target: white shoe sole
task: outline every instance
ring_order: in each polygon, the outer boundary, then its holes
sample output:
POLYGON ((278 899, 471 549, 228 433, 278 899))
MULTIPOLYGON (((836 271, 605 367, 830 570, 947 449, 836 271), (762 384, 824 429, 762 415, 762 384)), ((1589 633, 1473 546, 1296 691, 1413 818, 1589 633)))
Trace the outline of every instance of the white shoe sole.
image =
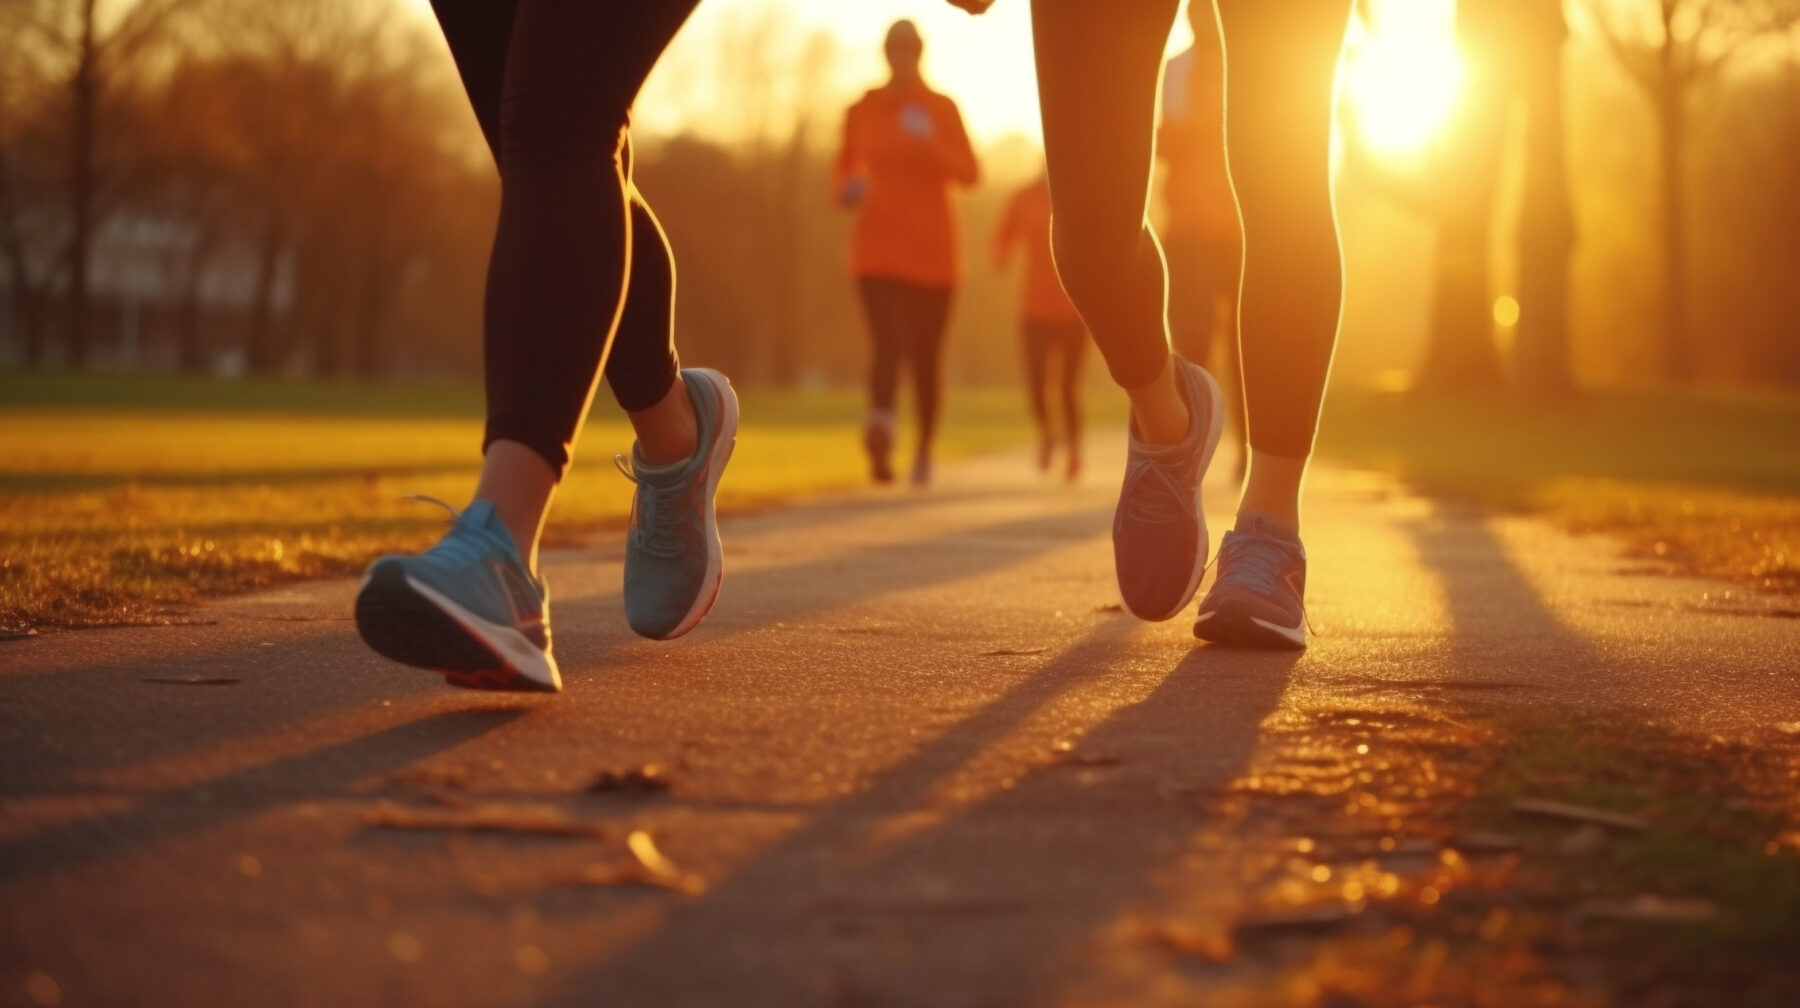
MULTIPOLYGON (((489 621, 471 612, 431 587, 408 576, 406 580, 409 587, 457 623, 464 631, 484 645, 504 667, 504 671, 527 680, 542 689, 554 692, 561 690, 560 671, 548 650, 539 648, 515 628, 489 621)), ((460 679, 471 679, 471 685, 493 688, 480 671, 445 669, 440 672, 460 685, 460 679)))

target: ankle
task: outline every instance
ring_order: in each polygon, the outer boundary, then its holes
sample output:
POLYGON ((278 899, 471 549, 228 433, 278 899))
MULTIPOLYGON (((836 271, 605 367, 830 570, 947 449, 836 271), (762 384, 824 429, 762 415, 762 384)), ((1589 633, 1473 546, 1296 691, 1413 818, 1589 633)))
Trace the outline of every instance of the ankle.
POLYGON ((1298 537, 1300 526, 1300 496, 1308 459, 1272 455, 1251 447, 1249 464, 1237 512, 1238 518, 1258 517, 1292 532, 1298 537))
POLYGON ((681 462, 693 457, 698 447, 698 418, 684 381, 679 378, 659 402, 642 411, 627 411, 637 439, 637 453, 646 464, 663 465, 681 462))
POLYGON ((1150 383, 1142 387, 1126 390, 1131 402, 1132 423, 1136 437, 1145 443, 1160 445, 1177 444, 1186 439, 1191 423, 1188 405, 1179 388, 1173 355, 1166 357, 1164 367, 1150 383))

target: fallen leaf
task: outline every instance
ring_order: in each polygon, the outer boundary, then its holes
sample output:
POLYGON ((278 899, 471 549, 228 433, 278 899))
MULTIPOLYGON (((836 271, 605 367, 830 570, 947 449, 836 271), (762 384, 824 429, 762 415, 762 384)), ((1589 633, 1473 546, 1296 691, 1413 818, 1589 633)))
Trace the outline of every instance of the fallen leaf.
POLYGON ((1139 931, 1139 940, 1162 947, 1179 955, 1199 958, 1212 963, 1228 963, 1235 958, 1236 950, 1230 935, 1200 929, 1180 921, 1142 922, 1139 931))
POLYGON ((1467 853, 1501 853, 1516 850, 1520 844, 1517 838, 1507 834, 1483 831, 1468 831, 1457 834, 1449 846, 1467 853))
POLYGON ((1329 930, 1344 925, 1357 917, 1365 908, 1366 902, 1362 900, 1337 903, 1325 903, 1288 909, 1273 910, 1250 914, 1240 918, 1235 925, 1235 932, 1241 935, 1276 932, 1329 930))
POLYGON ((421 830, 475 831, 596 838, 611 835, 611 829, 603 823, 576 818, 560 808, 541 805, 488 803, 426 808, 383 802, 364 817, 365 826, 421 830))
POLYGON ((646 871, 676 890, 693 894, 704 891, 704 881, 696 874, 683 871, 660 852, 650 834, 643 830, 633 830, 627 837, 627 847, 646 871))
POLYGON ((1716 919, 1719 915, 1718 907, 1709 901, 1697 899, 1672 899, 1649 894, 1641 894, 1630 900, 1589 900, 1577 906, 1571 915, 1578 920, 1595 918, 1636 923, 1667 924, 1683 924, 1700 923, 1716 919))
POLYGON ((628 887, 637 886, 662 889, 689 894, 696 892, 683 886, 681 880, 667 878, 653 873, 636 863, 619 864, 590 864, 571 875, 552 880, 556 884, 601 887, 628 887))
POLYGON ((213 686, 237 684, 241 682, 240 678, 221 677, 143 677, 141 682, 156 684, 213 686))
POLYGON ((1100 605, 1094 607, 1093 612, 1098 613, 1112 613, 1124 611, 1121 603, 1109 603, 1100 605))
POLYGON ((1608 837, 1604 829, 1597 825, 1591 823, 1582 826, 1561 839, 1557 845, 1558 853, 1566 857, 1585 857, 1600 853, 1608 846, 1608 837))
POLYGON ((650 763, 624 771, 604 771, 585 789, 592 793, 617 793, 637 795, 668 792, 673 784, 659 764, 650 763))
POLYGON ((1027 656, 1045 653, 1049 648, 1043 647, 1036 648, 1014 649, 1003 648, 982 652, 982 656, 1027 656))
POLYGON ((1628 831, 1641 831, 1649 828, 1650 823, 1640 817, 1556 801, 1522 798, 1511 803, 1514 814, 1527 815, 1600 825, 1628 831))

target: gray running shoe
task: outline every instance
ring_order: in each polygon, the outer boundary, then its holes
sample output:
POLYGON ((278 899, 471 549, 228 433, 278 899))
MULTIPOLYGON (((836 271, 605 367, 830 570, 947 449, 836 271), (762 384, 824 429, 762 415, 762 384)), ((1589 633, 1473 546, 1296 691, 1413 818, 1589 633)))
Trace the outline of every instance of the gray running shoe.
POLYGON ((1143 620, 1164 621, 1180 613, 1194 596, 1206 566, 1209 544, 1200 499, 1201 480, 1216 448, 1222 428, 1222 398, 1214 379, 1201 367, 1174 356, 1178 385, 1189 407, 1190 425, 1186 437, 1175 445, 1152 445, 1139 441, 1132 429, 1126 471, 1113 526, 1115 565, 1120 591, 1127 609, 1143 620))
POLYGON ((451 685, 481 689, 556 692, 562 685, 550 645, 547 588, 531 574, 489 501, 476 501, 460 513, 444 502, 422 497, 449 509, 455 524, 437 545, 420 555, 395 554, 379 558, 369 568, 355 602, 354 617, 361 636, 378 653, 406 664, 439 671, 451 685))
POLYGON ((616 460, 622 472, 637 485, 624 564, 624 600, 628 625, 641 636, 661 640, 676 638, 695 628, 716 600, 722 578, 722 551, 716 523, 714 499, 720 478, 734 448, 739 415, 737 397, 723 373, 698 367, 680 371, 699 422, 698 445, 694 456, 680 463, 653 466, 644 462, 635 445, 629 467, 621 455, 616 460))
POLYGON ((1307 623, 1304 608, 1306 557, 1302 542, 1293 534, 1256 515, 1246 515, 1222 539, 1216 581, 1203 600, 1193 630, 1198 638, 1216 643, 1255 648, 1300 649, 1306 646, 1307 623))

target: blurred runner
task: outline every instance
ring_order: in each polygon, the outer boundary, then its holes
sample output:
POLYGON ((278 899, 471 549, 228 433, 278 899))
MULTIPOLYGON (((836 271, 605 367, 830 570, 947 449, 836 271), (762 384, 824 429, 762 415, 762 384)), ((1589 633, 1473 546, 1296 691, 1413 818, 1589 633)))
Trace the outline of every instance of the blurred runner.
POLYGON ((1053 379, 1059 394, 1062 442, 1066 451, 1065 477, 1072 481, 1078 477, 1081 465, 1081 427, 1080 376, 1087 343, 1086 329, 1055 274, 1050 245, 1051 203, 1047 176, 1041 174, 1013 195, 994 239, 993 256, 996 268, 1005 270, 1018 250, 1023 249, 1025 261, 1020 313, 1028 401, 1038 432, 1038 466, 1047 471, 1052 465, 1058 439, 1048 402, 1053 379))
MULTIPOLYGON (((1170 352, 1164 312, 1168 280, 1161 249, 1146 216, 1162 55, 1180 0, 1031 0, 1032 27, 1054 215, 1053 244, 1058 273, 1131 407, 1127 466, 1113 530, 1116 571, 1125 605, 1142 619, 1165 620, 1183 611, 1198 589, 1210 551, 1199 489, 1223 427, 1222 395, 1208 371, 1170 352)), ((1216 581, 1201 604, 1193 631, 1205 640, 1259 647, 1305 647, 1305 552, 1301 543, 1299 499, 1336 340, 1342 291, 1342 266, 1330 185, 1330 138, 1336 68, 1351 0, 1215 0, 1225 58, 1226 154, 1245 241, 1239 304, 1240 349, 1251 458, 1234 526, 1221 543, 1216 581)), ((994 0, 949 0, 954 5, 979 14, 994 0)))
POLYGON ((839 205, 858 210, 851 243, 851 261, 873 346, 864 442, 874 480, 889 483, 894 477, 895 409, 902 366, 911 373, 914 386, 918 433, 911 472, 911 482, 922 487, 930 482, 933 444, 941 404, 942 348, 953 292, 961 274, 959 228, 951 189, 975 184, 979 171, 957 107, 951 99, 928 88, 920 73, 923 43, 913 22, 901 19, 890 27, 883 47, 892 76, 884 86, 872 90, 848 110, 833 178, 839 205))

